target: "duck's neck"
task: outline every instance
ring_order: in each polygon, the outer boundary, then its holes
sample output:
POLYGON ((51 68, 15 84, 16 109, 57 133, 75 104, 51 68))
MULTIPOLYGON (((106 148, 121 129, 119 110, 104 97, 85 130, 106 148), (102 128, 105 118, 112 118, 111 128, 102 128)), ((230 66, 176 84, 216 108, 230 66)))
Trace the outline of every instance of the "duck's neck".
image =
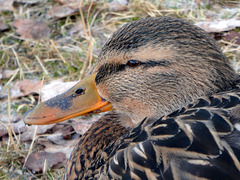
POLYGON ((112 113, 106 115, 101 118, 91 126, 89 130, 83 135, 79 142, 74 149, 69 160, 66 170, 64 179, 87 179, 91 177, 97 177, 101 167, 105 162, 111 152, 114 145, 116 141, 120 139, 129 129, 122 125, 122 120, 120 121, 123 117, 122 117, 116 113, 112 112, 112 113))

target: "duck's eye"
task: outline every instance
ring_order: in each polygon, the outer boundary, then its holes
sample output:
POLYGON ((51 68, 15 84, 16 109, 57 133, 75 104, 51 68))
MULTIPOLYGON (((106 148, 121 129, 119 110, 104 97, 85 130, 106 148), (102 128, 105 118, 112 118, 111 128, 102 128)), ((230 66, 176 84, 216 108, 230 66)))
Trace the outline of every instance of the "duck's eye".
POLYGON ((140 65, 140 61, 136 60, 129 60, 127 63, 127 65, 131 67, 135 67, 139 65, 140 65))
POLYGON ((81 88, 77 88, 79 89, 75 90, 74 94, 75 92, 75 95, 83 95, 85 92, 85 90, 81 88))

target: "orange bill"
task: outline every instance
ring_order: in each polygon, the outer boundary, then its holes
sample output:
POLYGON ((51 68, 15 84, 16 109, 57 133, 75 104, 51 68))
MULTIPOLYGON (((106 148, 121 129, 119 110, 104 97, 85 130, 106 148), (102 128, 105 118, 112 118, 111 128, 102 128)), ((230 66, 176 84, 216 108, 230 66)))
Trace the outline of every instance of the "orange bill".
POLYGON ((24 117, 24 122, 27 124, 38 125, 42 125, 51 124, 63 121, 77 116, 81 116, 91 114, 95 114, 107 111, 113 110, 112 104, 100 97, 97 91, 95 83, 95 79, 96 73, 94 73, 84 79, 66 92, 46 101, 38 105, 33 109, 27 112, 24 117))

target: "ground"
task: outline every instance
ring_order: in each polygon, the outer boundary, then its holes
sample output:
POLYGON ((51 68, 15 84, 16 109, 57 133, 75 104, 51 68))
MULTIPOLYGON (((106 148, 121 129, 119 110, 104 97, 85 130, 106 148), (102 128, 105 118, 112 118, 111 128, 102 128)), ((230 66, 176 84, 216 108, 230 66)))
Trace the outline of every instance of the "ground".
POLYGON ((186 19, 208 31, 219 43, 224 53, 231 62, 236 71, 240 71, 240 5, 238 0, 153 0, 86 0, 82 1, 78 0, 1 0, 0 5, 0 129, 0 179, 59 179, 64 174, 64 167, 72 149, 80 137, 99 116, 78 117, 65 122, 54 125, 42 126, 26 126, 22 120, 25 112, 35 106, 40 99, 43 101, 65 90, 81 79, 88 73, 95 61, 105 41, 122 25, 140 18, 164 16, 173 16, 186 19))

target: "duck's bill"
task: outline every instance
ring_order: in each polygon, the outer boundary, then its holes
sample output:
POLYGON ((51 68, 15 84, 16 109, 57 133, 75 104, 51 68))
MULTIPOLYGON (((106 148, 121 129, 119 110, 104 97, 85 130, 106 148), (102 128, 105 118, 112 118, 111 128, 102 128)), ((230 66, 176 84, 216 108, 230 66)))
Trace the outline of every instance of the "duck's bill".
POLYGON ((69 90, 64 93, 46 101, 38 105, 33 109, 27 112, 24 117, 24 120, 26 124, 38 125, 42 125, 51 124, 59 122, 64 121, 77 116, 81 116, 91 114, 95 114, 103 112, 112 110, 112 104, 100 97, 97 91, 95 83, 95 79, 96 73, 87 77, 73 87, 69 90))

